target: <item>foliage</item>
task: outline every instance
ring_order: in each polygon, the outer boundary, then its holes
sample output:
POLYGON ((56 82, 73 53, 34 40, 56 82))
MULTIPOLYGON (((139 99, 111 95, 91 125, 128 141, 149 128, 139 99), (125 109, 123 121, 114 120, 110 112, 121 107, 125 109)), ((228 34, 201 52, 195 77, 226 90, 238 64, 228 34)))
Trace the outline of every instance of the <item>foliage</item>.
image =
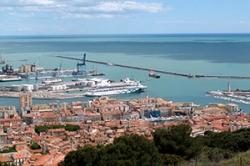
POLYGON ((235 153, 240 152, 244 152, 250 149, 250 130, 248 129, 242 129, 242 130, 235 132, 229 132, 229 131, 218 133, 211 133, 208 135, 206 137, 205 145, 209 147, 216 148, 220 148, 222 149, 231 151, 235 153))
POLYGON ((72 131, 76 131, 80 129, 80 126, 78 125, 67 124, 65 127, 65 130, 72 131))
POLYGON ((39 134, 40 132, 44 132, 48 130, 49 129, 53 129, 64 128, 65 130, 72 131, 76 131, 80 129, 80 126, 78 125, 67 124, 66 126, 62 125, 58 125, 46 126, 35 126, 35 132, 39 134))
POLYGON ((71 152, 66 156, 64 161, 59 164, 61 166, 93 165, 100 166, 111 166, 115 165, 124 166, 130 166, 151 165, 155 166, 166 165, 181 165, 184 163, 194 165, 198 164, 205 165, 216 165, 226 159, 230 159, 236 155, 237 153, 246 151, 250 149, 250 129, 244 129, 234 132, 225 131, 227 132, 216 133, 209 131, 205 132, 204 136, 190 137, 191 127, 184 125, 180 125, 178 126, 173 126, 166 128, 158 128, 152 133, 155 141, 148 141, 145 137, 134 134, 132 135, 127 135, 117 138, 115 138, 113 143, 106 146, 102 145, 98 145, 96 148, 91 146, 90 144, 79 150, 71 152))
POLYGON ((191 131, 191 127, 187 125, 180 125, 178 126, 173 126, 166 129, 164 128, 159 128, 153 133, 155 146, 157 147, 160 153, 165 154, 175 154, 184 158, 184 159, 188 159, 193 157, 198 154, 196 153, 199 149, 199 144, 195 143, 193 139, 190 136, 191 131))
POLYGON ((89 166, 93 165, 102 166, 117 166, 115 165, 124 166, 134 166, 138 165, 138 166, 142 165, 149 166, 160 165, 161 162, 160 157, 153 143, 153 142, 148 141, 145 137, 137 135, 132 135, 130 136, 123 136, 115 139, 113 144, 110 144, 104 147, 100 146, 97 148, 95 148, 90 145, 85 146, 84 148, 76 151, 73 151, 67 154, 64 161, 59 164, 61 166, 71 166, 84 165, 89 166))
POLYGON ((163 163, 163 165, 176 165, 184 161, 185 160, 181 157, 175 154, 160 154, 161 159, 163 163))
POLYGON ((40 149, 41 148, 39 144, 36 142, 34 142, 31 146, 30 148, 33 150, 40 149))
POLYGON ((0 153, 5 153, 16 152, 15 148, 14 147, 10 147, 12 148, 2 150, 0 153))

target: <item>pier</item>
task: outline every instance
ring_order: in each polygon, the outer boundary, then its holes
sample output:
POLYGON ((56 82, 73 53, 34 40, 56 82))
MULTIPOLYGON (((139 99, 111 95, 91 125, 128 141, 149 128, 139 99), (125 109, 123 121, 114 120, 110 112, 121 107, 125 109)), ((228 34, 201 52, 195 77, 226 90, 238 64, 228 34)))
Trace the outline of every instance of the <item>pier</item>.
MULTIPOLYGON (((189 74, 173 72, 161 70, 146 68, 139 67, 127 65, 114 63, 109 62, 105 62, 94 60, 87 60, 87 59, 84 61, 88 62, 100 64, 112 66, 116 66, 120 67, 133 69, 140 70, 148 71, 152 71, 164 74, 179 76, 190 78, 214 78, 231 79, 250 79, 250 76, 228 76, 210 75, 203 75, 189 74)), ((67 56, 55 55, 55 57, 67 59, 78 60, 83 60, 80 58, 71 57, 67 56)))

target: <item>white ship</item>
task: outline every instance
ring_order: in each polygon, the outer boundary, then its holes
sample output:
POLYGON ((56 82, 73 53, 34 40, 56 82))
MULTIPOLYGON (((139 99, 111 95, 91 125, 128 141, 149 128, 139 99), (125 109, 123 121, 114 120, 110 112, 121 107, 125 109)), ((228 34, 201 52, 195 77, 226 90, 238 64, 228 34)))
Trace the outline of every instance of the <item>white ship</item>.
POLYGON ((85 93, 85 96, 95 97, 96 96, 102 96, 120 94, 125 94, 138 92, 142 92, 148 87, 143 85, 138 81, 136 81, 132 79, 127 78, 123 80, 122 80, 119 82, 109 82, 103 83, 103 82, 94 86, 89 91, 85 93))
POLYGON ((49 78, 51 79, 47 78, 43 80, 42 79, 42 83, 47 84, 53 84, 62 82, 62 79, 60 78, 49 78))
POLYGON ((0 75, 0 82, 6 82, 17 81, 21 81, 22 79, 22 78, 18 76, 6 75, 0 75))

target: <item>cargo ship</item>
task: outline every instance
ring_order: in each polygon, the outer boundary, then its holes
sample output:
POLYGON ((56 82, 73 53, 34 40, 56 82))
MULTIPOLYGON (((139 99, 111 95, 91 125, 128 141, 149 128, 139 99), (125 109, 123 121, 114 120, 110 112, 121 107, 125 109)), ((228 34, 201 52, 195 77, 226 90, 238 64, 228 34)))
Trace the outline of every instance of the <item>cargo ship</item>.
POLYGON ((150 77, 159 78, 160 78, 160 75, 155 73, 154 71, 150 71, 149 74, 150 77))
POLYGON ((84 54, 82 61, 77 63, 77 69, 63 69, 62 70, 61 65, 59 69, 58 68, 52 69, 38 69, 35 64, 29 65, 22 65, 19 70, 18 75, 19 76, 24 79, 39 79, 59 77, 67 77, 86 76, 90 76, 96 71, 94 70, 86 70, 85 65, 86 54, 84 54))

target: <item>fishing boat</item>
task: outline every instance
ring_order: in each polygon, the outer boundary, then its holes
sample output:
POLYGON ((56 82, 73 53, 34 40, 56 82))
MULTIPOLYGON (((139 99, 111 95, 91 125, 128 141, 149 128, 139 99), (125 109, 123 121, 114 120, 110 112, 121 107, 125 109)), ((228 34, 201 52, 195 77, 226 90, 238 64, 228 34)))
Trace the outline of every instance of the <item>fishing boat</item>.
POLYGON ((149 74, 150 77, 159 78, 160 78, 160 75, 155 73, 154 71, 150 71, 149 74))

